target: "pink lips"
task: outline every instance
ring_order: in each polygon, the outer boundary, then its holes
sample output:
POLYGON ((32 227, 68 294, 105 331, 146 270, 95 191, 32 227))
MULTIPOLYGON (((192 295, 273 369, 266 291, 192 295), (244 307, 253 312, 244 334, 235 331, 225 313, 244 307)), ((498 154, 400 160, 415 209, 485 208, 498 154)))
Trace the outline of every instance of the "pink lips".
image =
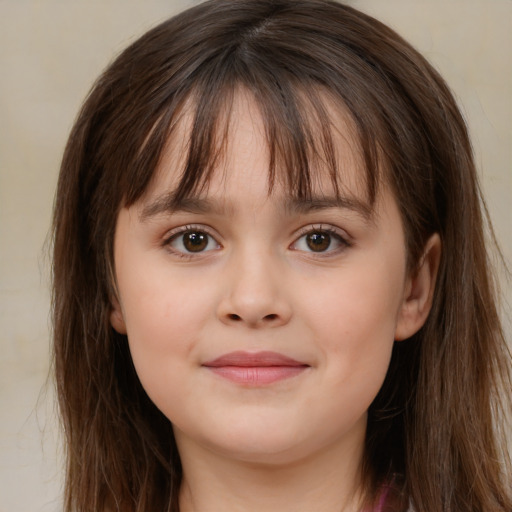
POLYGON ((262 352, 252 353, 240 351, 236 351, 224 355, 211 361, 202 364, 214 373, 224 378, 239 384, 243 384, 249 386, 262 386, 293 377, 301 373, 310 366, 278 353, 266 351, 262 352))

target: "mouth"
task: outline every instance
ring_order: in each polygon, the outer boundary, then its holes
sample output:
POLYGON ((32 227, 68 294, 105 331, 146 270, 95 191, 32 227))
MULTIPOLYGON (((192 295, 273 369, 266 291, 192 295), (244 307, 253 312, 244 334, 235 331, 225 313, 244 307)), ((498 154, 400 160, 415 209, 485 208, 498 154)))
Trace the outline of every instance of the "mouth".
POLYGON ((310 367, 310 365, 296 360, 275 352, 265 351, 253 353, 240 351, 236 351, 221 356, 213 360, 206 362, 202 366, 217 375, 238 384, 255 387, 267 385, 297 376, 302 373, 310 367))

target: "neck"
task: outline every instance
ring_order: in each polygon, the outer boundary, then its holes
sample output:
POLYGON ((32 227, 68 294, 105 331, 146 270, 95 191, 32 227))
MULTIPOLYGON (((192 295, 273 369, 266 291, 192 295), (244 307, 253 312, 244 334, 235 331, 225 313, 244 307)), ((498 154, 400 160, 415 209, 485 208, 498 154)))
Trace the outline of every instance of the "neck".
POLYGON ((180 494, 180 512, 210 512, 227 509, 231 512, 254 512, 264 510, 268 512, 355 512, 361 511, 362 491, 362 479, 361 470, 362 448, 338 449, 331 446, 313 456, 286 463, 272 463, 250 462, 228 458, 196 445, 192 445, 181 451, 184 478, 180 494))

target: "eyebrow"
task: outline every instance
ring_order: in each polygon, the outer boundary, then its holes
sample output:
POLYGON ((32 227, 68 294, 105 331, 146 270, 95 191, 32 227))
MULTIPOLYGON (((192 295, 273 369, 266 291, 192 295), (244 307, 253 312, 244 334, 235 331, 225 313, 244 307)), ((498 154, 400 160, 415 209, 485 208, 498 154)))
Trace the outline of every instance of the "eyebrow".
MULTIPOLYGON (((185 212, 195 214, 224 214, 233 212, 233 208, 228 204, 210 198, 192 197, 178 198, 172 191, 161 195, 144 207, 139 217, 143 222, 161 214, 170 214, 178 212, 185 212)), ((371 205, 355 197, 337 196, 323 196, 307 198, 288 198, 284 200, 283 209, 287 214, 307 214, 316 211, 331 209, 341 209, 353 211, 369 223, 373 218, 373 209, 371 205)))
POLYGON ((178 198, 174 192, 169 192, 161 195, 144 207, 141 213, 140 218, 143 222, 151 218, 164 213, 171 214, 179 211, 196 214, 215 213, 225 213, 227 209, 225 205, 211 199, 196 197, 188 197, 178 198))
POLYGON ((306 214, 315 211, 330 209, 341 209, 354 211, 365 220, 369 222, 372 220, 374 211, 371 205, 355 197, 337 196, 327 197, 324 196, 320 197, 315 197, 304 199, 289 198, 285 204, 285 210, 290 213, 306 214))

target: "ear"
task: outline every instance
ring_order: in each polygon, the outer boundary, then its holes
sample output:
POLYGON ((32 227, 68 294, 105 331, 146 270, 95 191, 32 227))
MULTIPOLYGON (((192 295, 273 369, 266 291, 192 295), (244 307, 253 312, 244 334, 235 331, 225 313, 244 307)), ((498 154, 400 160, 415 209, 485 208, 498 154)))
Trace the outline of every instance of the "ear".
POLYGON ((419 265, 415 270, 407 279, 404 291, 404 298, 399 312, 395 334, 395 340, 399 341, 409 338, 419 330, 425 322, 431 309, 439 264, 441 255, 441 241, 439 236, 436 232, 427 241, 424 252, 419 265))
POLYGON ((127 335, 126 323, 125 325, 124 317, 121 306, 119 302, 116 298, 111 299, 112 305, 112 309, 110 315, 110 322, 113 328, 120 334, 127 335))

